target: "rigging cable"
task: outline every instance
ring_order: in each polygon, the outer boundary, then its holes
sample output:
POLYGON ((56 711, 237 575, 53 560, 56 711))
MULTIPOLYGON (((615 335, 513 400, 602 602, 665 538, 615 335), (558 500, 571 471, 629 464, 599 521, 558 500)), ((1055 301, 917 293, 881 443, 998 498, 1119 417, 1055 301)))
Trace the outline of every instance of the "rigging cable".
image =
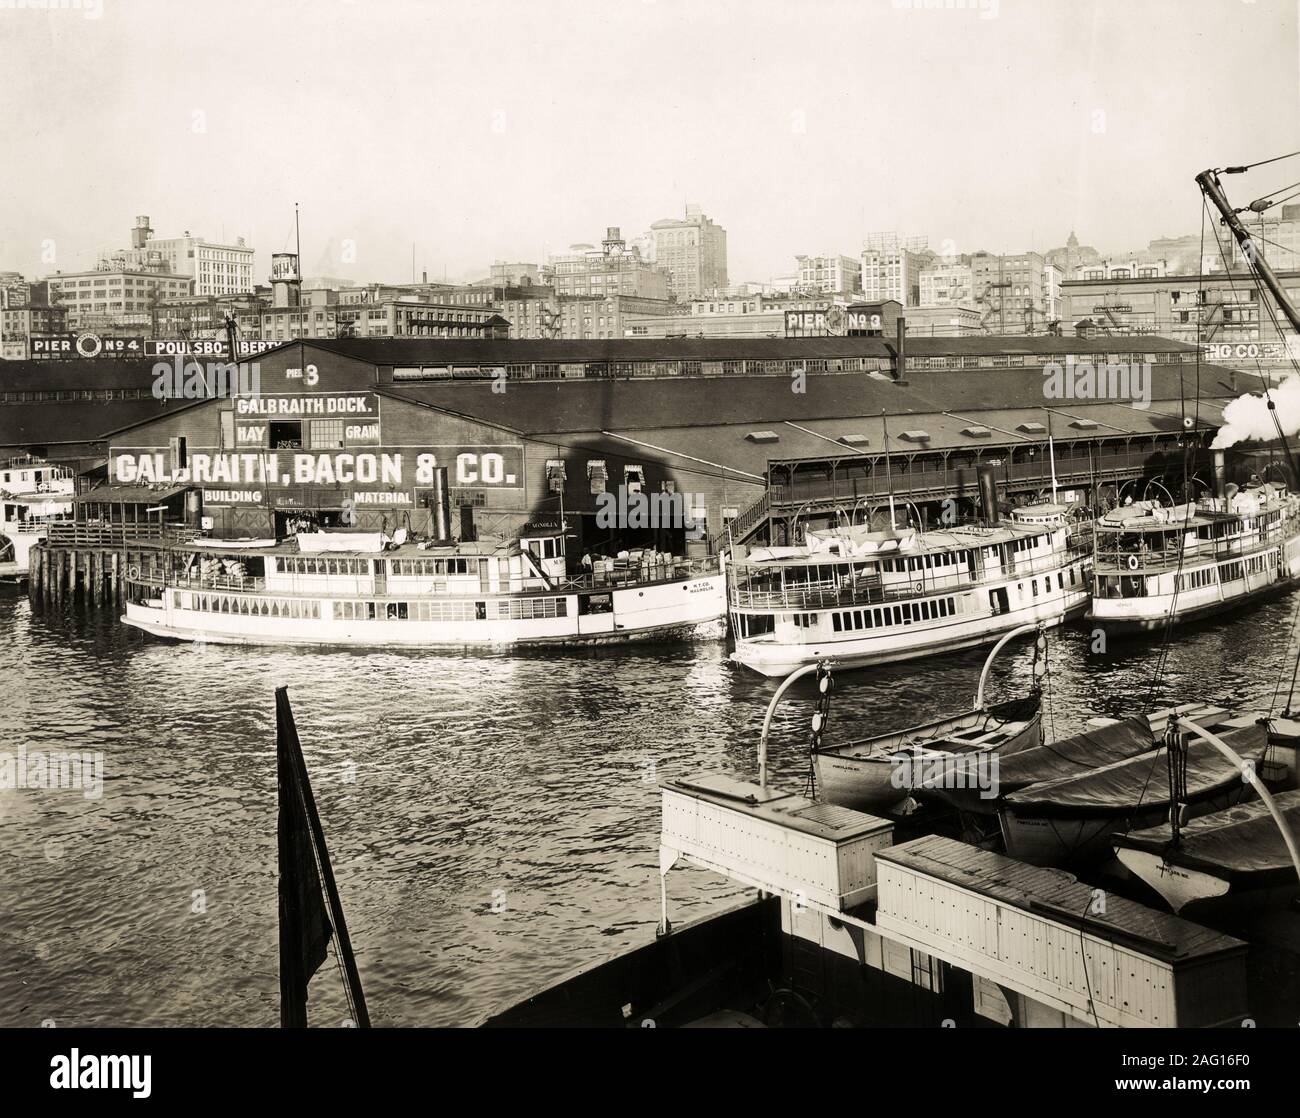
MULTIPOLYGON (((1272 395, 1271 377, 1265 373, 1257 355, 1254 359, 1257 375, 1265 383, 1264 396, 1293 478, 1300 482, 1291 453, 1287 437, 1279 419, 1272 395)), ((1254 262, 1243 252, 1255 291, 1270 319, 1278 338, 1284 337, 1284 333, 1275 307, 1270 299, 1271 293, 1266 290, 1259 277, 1254 262)), ((1236 295, 1236 287, 1232 274, 1232 270, 1222 241, 1215 229, 1215 240, 1234 299, 1236 295)), ((1300 652, 1298 650, 1295 669, 1292 674, 1291 690, 1282 716, 1288 717, 1295 689, 1297 674, 1300 670, 1300 652)), ((1269 716, 1265 721, 1271 725, 1273 709, 1279 688, 1275 687, 1270 699, 1269 716)), ((1300 366, 1288 348, 1288 358, 1293 368, 1300 374, 1300 366)), ((1284 559, 1285 552, 1280 544, 1280 557, 1284 559)), ((1293 615, 1292 634, 1295 630, 1295 619, 1293 615)), ((1300 615, 1300 603, 1297 603, 1297 615, 1300 615)))
MULTIPOLYGON (((1153 709, 1156 691, 1160 678, 1167 669, 1169 652, 1172 644, 1172 632, 1186 551, 1187 536, 1193 507, 1188 500, 1188 458, 1192 447, 1186 443, 1183 448, 1184 485, 1183 489, 1184 507, 1188 510, 1179 537, 1178 559, 1174 569, 1174 587, 1161 646, 1152 675, 1147 700, 1146 712, 1149 718, 1153 709)), ((1198 281, 1198 302, 1196 326, 1196 403, 1192 431, 1199 431, 1200 378, 1203 314, 1200 309, 1203 278, 1198 281)), ((1141 807, 1160 755, 1157 747, 1137 801, 1137 809, 1141 807)), ((1208 215, 1208 203, 1203 195, 1203 207, 1201 237, 1201 258, 1203 263, 1205 234, 1208 215)), ((1186 426, 1186 400, 1180 367, 1180 409, 1186 426)), ((1166 742, 1168 737, 1168 727, 1173 724, 1174 716, 1171 712, 1166 725, 1166 742)))
POLYGON ((1253 168, 1269 164, 1300 155, 1300 151, 1298 151, 1259 161, 1251 164, 1227 167, 1222 169, 1222 173, 1229 174, 1243 173, 1253 168))
MULTIPOLYGON (((1188 458, 1191 452, 1190 443, 1183 444, 1183 496, 1186 513, 1183 529, 1179 535, 1178 559, 1174 569, 1174 587, 1161 644, 1152 673, 1147 696, 1146 713, 1150 714, 1154 706, 1156 691, 1162 676, 1167 668, 1169 652, 1172 645, 1172 632, 1186 550, 1187 530, 1192 514, 1192 507, 1188 500, 1188 458)), ((1196 327, 1196 391, 1195 412, 1191 429, 1194 433, 1199 431, 1200 395, 1200 370, 1202 354, 1202 315, 1198 305, 1196 327)), ((1180 397, 1180 409, 1186 437, 1187 411, 1183 375, 1181 365, 1179 371, 1180 397)), ((1206 223, 1208 215, 1208 204, 1203 196, 1201 243, 1201 256, 1203 261, 1206 223)), ((1198 286, 1198 304, 1202 287, 1198 286)), ((1146 787, 1144 782, 1143 795, 1146 787)))
MULTIPOLYGON (((1287 437, 1280 422, 1272 395, 1272 378, 1264 372, 1258 355, 1254 359, 1257 373, 1265 385, 1264 395, 1294 480, 1299 481, 1287 437)), ((1284 333, 1275 308, 1270 301, 1269 294, 1259 279, 1252 262, 1248 260, 1249 274, 1260 301, 1269 315, 1277 336, 1282 339, 1284 333)), ((1215 240, 1234 299, 1237 293, 1229 260, 1216 230, 1215 240)), ((1288 348, 1288 359, 1296 373, 1300 375, 1300 364, 1288 348)))
POLYGON ((1262 213, 1284 202, 1300 193, 1300 189, 1285 198, 1276 199, 1272 197, 1281 191, 1300 187, 1300 181, 1276 189, 1259 197, 1251 202, 1245 207, 1234 210, 1237 214, 1247 212, 1262 213))

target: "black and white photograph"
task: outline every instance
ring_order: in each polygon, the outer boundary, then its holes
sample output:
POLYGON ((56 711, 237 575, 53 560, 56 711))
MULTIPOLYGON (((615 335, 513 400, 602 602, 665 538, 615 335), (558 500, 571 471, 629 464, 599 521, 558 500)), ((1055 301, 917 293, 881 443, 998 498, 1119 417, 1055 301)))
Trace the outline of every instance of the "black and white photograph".
POLYGON ((0 0, 0 942, 0 1024, 44 1046, 22 1068, 35 1089, 155 1099, 217 1057, 152 1030, 226 1030, 215 1043, 255 1051, 246 1030, 870 1029, 933 1036, 934 1078, 960 1052, 1049 1061, 1070 1051, 1055 1030, 1131 1030, 1089 1068, 1101 1094, 1239 1096, 1270 1068, 1245 1045, 1300 1018, 1300 3, 1285 0, 0 0))

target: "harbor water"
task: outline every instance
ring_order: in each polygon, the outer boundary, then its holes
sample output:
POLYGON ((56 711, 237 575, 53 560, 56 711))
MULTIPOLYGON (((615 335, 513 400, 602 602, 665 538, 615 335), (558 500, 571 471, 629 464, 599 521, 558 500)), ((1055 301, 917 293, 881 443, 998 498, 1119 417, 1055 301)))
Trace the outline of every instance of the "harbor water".
MULTIPOLYGON (((167 643, 120 626, 111 610, 44 610, 13 594, 0 598, 0 753, 73 751, 102 754, 103 789, 0 789, 0 1025, 269 1026, 278 1024, 274 687, 288 685, 374 1024, 388 1026, 467 1025, 559 976, 652 938, 659 915, 657 780, 710 769, 755 776, 758 731, 775 683, 728 664, 723 644, 525 655, 248 649, 167 643)), ((1300 597, 1293 594, 1176 635, 1155 698, 1280 710, 1294 665, 1293 625, 1300 597)), ((970 705, 985 653, 976 652, 838 675, 826 741, 885 731, 970 705)), ((1081 625, 1050 635, 1044 730, 1050 737, 1075 732, 1093 715, 1120 716, 1149 704, 1158 639, 1094 649, 1092 632, 1081 625)), ((772 734, 772 780, 799 790, 807 779, 810 684, 785 702, 772 734)), ((679 870, 669 876, 670 915, 679 924, 739 900, 745 891, 701 871, 679 870)), ((1006 649, 990 678, 991 699, 1023 693, 1031 679, 1028 639, 1006 649)), ((329 963, 311 983, 311 1024, 339 1025, 348 1015, 329 963)))

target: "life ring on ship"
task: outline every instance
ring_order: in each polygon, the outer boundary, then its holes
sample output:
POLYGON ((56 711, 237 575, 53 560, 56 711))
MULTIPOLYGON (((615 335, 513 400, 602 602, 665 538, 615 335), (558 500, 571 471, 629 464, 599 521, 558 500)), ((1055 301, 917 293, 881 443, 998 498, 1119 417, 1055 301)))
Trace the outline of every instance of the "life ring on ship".
POLYGON ((1140 569, 1141 564, 1139 558, 1136 554, 1131 554, 1128 558, 1128 566, 1131 571, 1136 571, 1140 569))
POLYGON ((920 582, 915 583, 914 592, 917 596, 924 592, 924 584, 920 582))
POLYGON ((137 565, 131 565, 127 571, 127 579, 133 581, 138 581, 140 577, 141 573, 140 567, 137 565))

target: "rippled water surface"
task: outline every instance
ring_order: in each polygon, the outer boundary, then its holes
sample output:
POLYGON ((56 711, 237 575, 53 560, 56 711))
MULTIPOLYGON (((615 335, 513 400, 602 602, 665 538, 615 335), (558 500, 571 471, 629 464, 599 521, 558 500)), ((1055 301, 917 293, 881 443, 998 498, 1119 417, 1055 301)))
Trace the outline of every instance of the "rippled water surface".
MULTIPOLYGON (((755 776, 757 733, 774 684, 728 665, 722 645, 523 656, 235 649, 164 643, 129 631, 107 610, 40 610, 13 594, 0 598, 0 750, 102 750, 106 784, 98 800, 74 791, 0 790, 0 1024, 274 1026, 278 1019, 273 688, 288 684, 374 1023, 385 1025, 465 1025, 570 970, 651 938, 658 918, 656 779, 722 768, 755 776)), ((1170 654, 1160 697, 1267 707, 1280 677, 1290 682, 1295 595, 1179 636, 1170 654)), ((977 652, 839 676, 827 739, 893 728, 969 705, 984 655, 977 652)), ((1092 714, 1120 715, 1147 700, 1156 645, 1147 641, 1093 653, 1087 629, 1073 628, 1051 637, 1047 732, 1072 733, 1092 714)), ((783 705, 773 735, 773 780, 801 786, 806 770, 810 686, 783 705)), ((678 870, 669 876, 670 912, 679 923, 726 904, 742 891, 703 872, 678 870)), ((346 1016, 335 974, 323 970, 311 984, 312 1024, 337 1024, 346 1016)), ((1028 642, 999 658, 990 688, 994 697, 1024 690, 1030 675, 1028 642)))

